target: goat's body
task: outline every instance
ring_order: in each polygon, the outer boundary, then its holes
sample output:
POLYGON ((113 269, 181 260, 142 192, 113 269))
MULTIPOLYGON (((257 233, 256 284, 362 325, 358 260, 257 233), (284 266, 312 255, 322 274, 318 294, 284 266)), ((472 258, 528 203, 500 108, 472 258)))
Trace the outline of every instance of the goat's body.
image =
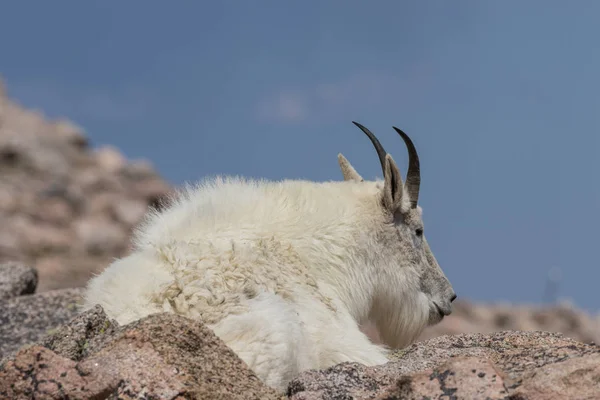
POLYGON ((283 390, 290 379, 303 370, 324 368, 346 361, 374 365, 386 362, 387 349, 372 343, 359 327, 369 321, 374 323, 383 342, 393 348, 403 347, 414 341, 426 326, 434 324, 450 313, 456 295, 425 240, 421 211, 417 204, 420 184, 420 166, 415 147, 406 134, 394 127, 407 146, 409 157, 407 184, 403 183, 398 167, 373 134, 360 124, 354 123, 369 137, 377 152, 384 174, 384 181, 366 182, 340 153, 338 157, 344 182, 281 181, 274 182, 233 179, 209 181, 197 188, 188 188, 164 211, 151 213, 134 235, 134 253, 115 262, 88 284, 85 307, 100 304, 111 318, 125 324, 153 313, 164 311, 172 312, 204 322, 268 385, 283 390))
MULTIPOLYGON (((378 232, 363 231, 381 219, 376 204, 378 185, 348 182, 317 183, 300 181, 262 182, 218 179, 196 189, 188 190, 165 211, 152 214, 134 236, 135 250, 131 255, 116 261, 90 283, 86 295, 86 307, 101 304, 109 316, 124 324, 156 312, 170 311, 204 322, 269 385, 281 389, 300 371, 331 366, 347 360, 373 365, 386 362, 386 349, 372 343, 359 329, 359 324, 368 319, 375 293, 377 273, 363 271, 366 260, 373 257, 355 244, 378 232)), ((402 323, 411 329, 407 342, 420 332, 428 315, 414 301, 409 303, 415 307, 402 323)), ((373 246, 371 252, 386 252, 373 246)))

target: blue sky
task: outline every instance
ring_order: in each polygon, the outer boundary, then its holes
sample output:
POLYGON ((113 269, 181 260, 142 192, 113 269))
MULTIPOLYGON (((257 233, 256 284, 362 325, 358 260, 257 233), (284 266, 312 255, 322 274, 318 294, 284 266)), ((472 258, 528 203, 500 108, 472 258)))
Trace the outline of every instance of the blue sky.
POLYGON ((94 145, 114 144, 130 158, 149 158, 163 177, 176 184, 216 174, 234 174, 265 178, 341 179, 336 157, 342 151, 366 178, 380 175, 379 163, 368 139, 350 122, 355 119, 373 130, 406 173, 406 150, 391 126, 396 125, 411 135, 422 157, 422 189, 420 198, 429 242, 460 297, 484 301, 541 302, 549 269, 560 268, 560 295, 591 311, 600 310, 598 246, 600 218, 599 150, 600 106, 599 1, 476 1, 378 2, 174 1, 33 2, 24 0, 5 4, 0 15, 0 70, 10 95, 26 106, 43 110, 49 116, 67 116, 85 128, 94 145))

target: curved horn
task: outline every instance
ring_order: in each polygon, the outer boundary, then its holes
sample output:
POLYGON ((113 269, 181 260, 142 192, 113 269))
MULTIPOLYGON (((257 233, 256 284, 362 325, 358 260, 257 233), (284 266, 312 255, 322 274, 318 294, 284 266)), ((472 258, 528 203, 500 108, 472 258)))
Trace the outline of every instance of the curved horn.
POLYGON ((409 158, 409 167, 407 173, 406 185, 411 201, 412 208, 416 208, 418 201, 420 186, 420 164, 418 155, 415 147, 408 135, 401 130, 395 127, 393 128, 403 139, 408 150, 409 158))
POLYGON ((353 121, 351 122, 358 127, 368 136, 375 148, 377 152, 381 165, 383 173, 385 177, 385 162, 386 152, 383 147, 379 141, 372 132, 371 132, 365 127, 357 122, 353 121))

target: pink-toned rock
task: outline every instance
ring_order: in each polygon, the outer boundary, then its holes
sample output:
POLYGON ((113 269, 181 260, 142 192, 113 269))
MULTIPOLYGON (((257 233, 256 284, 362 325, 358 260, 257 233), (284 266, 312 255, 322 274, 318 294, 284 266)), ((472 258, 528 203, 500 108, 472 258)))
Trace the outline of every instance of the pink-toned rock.
POLYGON ((118 376, 106 372, 102 370, 96 370, 93 374, 78 368, 77 363, 66 358, 59 356, 50 350, 39 346, 33 346, 20 351, 14 360, 8 361, 0 371, 0 394, 2 398, 18 400, 22 399, 55 400, 68 398, 81 399, 106 399, 111 393, 115 392, 119 383, 118 376))
POLYGON ((124 327, 112 336, 98 351, 78 362, 60 356, 50 350, 35 345, 20 351, 0 369, 0 398, 21 399, 108 398, 131 399, 147 398, 168 400, 173 399, 280 399, 281 395, 263 384, 256 376, 214 333, 199 322, 171 314, 156 314, 124 327))
POLYGON ((434 369, 400 377, 386 392, 376 397, 375 400, 394 399, 392 398, 410 399, 439 398, 500 400, 507 397, 508 391, 504 384, 501 371, 489 360, 471 357, 453 359, 438 366, 434 369))
POLYGON ((523 378, 523 384, 513 395, 514 399, 532 400, 536 399, 545 400, 561 400, 565 398, 583 400, 595 400, 600 399, 600 354, 594 354, 575 359, 570 359, 558 364, 548 365, 526 374, 523 378))

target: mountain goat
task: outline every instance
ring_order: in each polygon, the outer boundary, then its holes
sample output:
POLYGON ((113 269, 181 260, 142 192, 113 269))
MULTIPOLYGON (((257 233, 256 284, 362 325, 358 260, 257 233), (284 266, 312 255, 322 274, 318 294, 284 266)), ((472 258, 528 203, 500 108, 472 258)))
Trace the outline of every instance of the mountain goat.
POLYGON ((345 180, 337 182, 316 182, 292 180, 273 182, 235 178, 216 178, 194 187, 188 186, 162 211, 151 211, 134 234, 134 249, 131 254, 114 262, 99 275, 91 279, 86 290, 84 309, 99 303, 110 317, 124 324, 157 312, 172 312, 204 322, 268 385, 284 391, 290 379, 303 370, 324 368, 346 361, 375 365, 387 362, 388 349, 403 347, 413 342, 426 326, 435 324, 451 313, 455 292, 439 266, 425 238, 418 199, 420 182, 419 159, 411 138, 394 126, 408 148, 409 166, 405 185, 395 162, 372 133, 359 123, 354 122, 369 138, 376 149, 383 172, 384 181, 365 181, 341 153, 337 157, 345 180), (359 328, 368 320, 375 324, 385 345, 374 344, 359 328))

